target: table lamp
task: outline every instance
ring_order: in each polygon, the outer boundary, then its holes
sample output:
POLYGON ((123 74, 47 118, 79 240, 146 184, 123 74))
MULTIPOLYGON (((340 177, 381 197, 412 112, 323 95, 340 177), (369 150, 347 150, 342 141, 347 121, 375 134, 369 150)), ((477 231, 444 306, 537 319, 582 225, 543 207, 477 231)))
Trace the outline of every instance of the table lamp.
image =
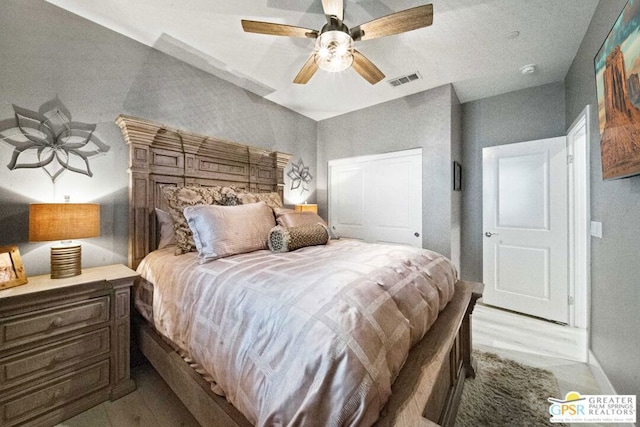
POLYGON ((29 220, 29 242, 53 241, 57 240, 61 242, 51 247, 51 278, 56 279, 76 276, 81 274, 82 267, 81 262, 81 246, 79 242, 72 242, 71 239, 76 239, 96 237, 100 236, 100 204, 78 203, 39 203, 30 205, 29 220))

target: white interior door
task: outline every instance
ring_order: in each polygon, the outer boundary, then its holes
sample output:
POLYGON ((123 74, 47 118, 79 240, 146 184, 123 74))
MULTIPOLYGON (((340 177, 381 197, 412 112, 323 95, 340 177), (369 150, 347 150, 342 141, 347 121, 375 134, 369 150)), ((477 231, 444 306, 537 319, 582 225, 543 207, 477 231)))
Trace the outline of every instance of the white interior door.
POLYGON ((568 217, 566 137, 556 138, 483 148, 483 280, 485 284, 484 303, 568 324, 568 217))
POLYGON ((335 160, 329 161, 329 224, 339 236, 360 239, 369 242, 400 244, 422 247, 422 149, 416 149, 378 155, 335 160))

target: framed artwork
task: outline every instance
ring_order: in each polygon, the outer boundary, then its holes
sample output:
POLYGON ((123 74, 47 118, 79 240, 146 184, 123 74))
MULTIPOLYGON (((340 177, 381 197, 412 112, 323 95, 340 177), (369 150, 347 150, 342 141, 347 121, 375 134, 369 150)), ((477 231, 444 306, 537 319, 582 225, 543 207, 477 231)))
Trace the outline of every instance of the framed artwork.
POLYGON ((461 165, 459 162, 455 161, 453 163, 453 190, 456 191, 461 191, 462 189, 462 172, 461 165))
POLYGON ((28 280, 23 266, 17 246, 0 246, 0 290, 11 287, 26 284, 28 280))
POLYGON ((622 11, 594 59, 596 83, 603 178, 608 179, 622 178, 640 174, 640 5, 640 0, 629 0, 622 11))

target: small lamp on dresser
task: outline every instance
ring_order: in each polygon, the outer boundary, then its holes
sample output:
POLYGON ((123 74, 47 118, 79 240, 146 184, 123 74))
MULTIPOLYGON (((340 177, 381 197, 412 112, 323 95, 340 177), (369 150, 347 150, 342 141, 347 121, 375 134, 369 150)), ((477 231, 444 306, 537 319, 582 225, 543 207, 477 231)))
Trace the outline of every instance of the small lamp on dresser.
POLYGON ((51 246, 51 278, 56 279, 76 276, 81 274, 82 270, 81 257, 81 246, 79 242, 72 242, 71 239, 78 239, 96 237, 100 236, 100 204, 82 203, 70 203, 39 203, 30 205, 29 222, 29 242, 58 241, 61 243, 51 246))

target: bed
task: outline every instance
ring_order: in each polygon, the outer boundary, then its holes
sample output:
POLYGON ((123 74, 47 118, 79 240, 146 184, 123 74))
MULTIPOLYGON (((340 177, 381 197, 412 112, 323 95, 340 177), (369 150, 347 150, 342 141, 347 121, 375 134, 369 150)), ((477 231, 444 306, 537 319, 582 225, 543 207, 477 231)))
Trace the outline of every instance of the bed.
MULTIPOLYGON (((184 270, 207 276, 232 276, 226 289, 244 288, 265 293, 265 288, 256 289, 255 282, 243 282, 232 268, 256 271, 255 275, 265 275, 268 283, 290 280, 295 283, 323 281, 306 271, 290 278, 279 277, 281 270, 270 268, 271 274, 252 266, 280 263, 292 272, 323 257, 329 263, 345 258, 347 253, 364 253, 363 243, 351 241, 331 241, 324 247, 307 247, 280 257, 265 250, 242 254, 203 264, 192 253, 176 257, 167 249, 155 252, 159 236, 155 208, 167 209, 166 202, 161 195, 165 186, 199 185, 204 187, 227 186, 255 194, 276 193, 282 198, 284 169, 291 156, 175 129, 129 116, 120 116, 117 120, 129 147, 130 163, 129 265, 134 269, 141 265, 143 276, 136 291, 155 286, 169 276, 164 293, 166 301, 188 300, 180 283, 202 283, 201 279, 186 280, 181 273, 164 270, 172 258, 181 258, 184 270), (163 273, 152 273, 151 264, 158 265, 163 273)), ((474 375, 471 353, 471 314, 477 298, 481 295, 482 285, 455 279, 443 259, 436 254, 407 248, 386 249, 371 247, 375 253, 349 265, 346 271, 360 270, 362 286, 375 291, 385 285, 375 274, 379 274, 383 264, 368 263, 363 260, 413 256, 410 261, 397 261, 394 268, 402 278, 414 273, 423 282, 433 275, 449 276, 450 286, 424 288, 423 293, 436 293, 435 303, 426 301, 405 310, 414 312, 417 322, 386 335, 395 336, 398 343, 413 344, 406 358, 389 350, 382 358, 386 363, 369 365, 353 384, 352 395, 365 395, 359 403, 332 403, 335 395, 327 394, 324 400, 327 406, 353 406, 360 409, 336 417, 335 425, 382 425, 406 426, 453 425, 465 377, 474 375), (370 373, 379 369, 390 371, 389 384, 370 373), (422 263, 433 268, 425 273, 416 266, 422 263), (376 379, 363 386, 363 377, 376 379)), ((148 314, 162 315, 166 310, 151 306, 134 324, 134 335, 140 350, 202 425, 221 426, 276 425, 282 422, 261 404, 254 408, 249 393, 243 390, 240 396, 228 385, 239 382, 238 378, 247 377, 249 383, 260 383, 247 367, 227 383, 218 375, 211 375, 216 365, 208 365, 198 347, 198 333, 180 334, 199 317, 178 321, 165 321, 169 328, 148 314), (240 410, 228 403, 228 397, 240 410)), ((324 354, 316 364, 302 365, 291 371, 308 373, 315 389, 332 389, 337 382, 329 377, 358 376, 358 366, 344 362, 339 375, 324 362, 336 356, 324 354)), ((294 400, 296 408, 304 409, 288 421, 296 425, 308 425, 310 419, 322 418, 326 412, 314 412, 318 406, 294 394, 270 399, 281 405, 294 400)), ((332 348, 331 328, 313 321, 313 327, 324 328, 315 338, 329 336, 327 346, 332 348)), ((335 305, 335 294, 343 292, 341 288, 326 294, 328 308, 335 305)), ((306 317, 289 319, 294 324, 307 322, 318 317, 316 312, 306 317)), ((402 302, 391 302, 395 306, 414 304, 415 294, 402 302)), ((243 307, 247 292, 233 300, 238 307, 243 307)), ((241 320, 249 331, 260 327, 247 320, 241 320)), ((245 337, 245 341, 259 342, 259 334, 245 337)), ((136 305, 143 314, 144 298, 138 298, 136 305)), ((298 387, 288 373, 286 382, 298 387)), ((282 375, 276 372, 272 377, 284 382, 282 375)), ((272 365, 257 370, 263 372, 272 370, 272 365)), ((299 363, 301 358, 292 358, 288 363, 299 363)), ((249 348, 242 354, 251 354, 257 350, 249 348)), ((284 293, 273 300, 290 298, 284 293)), ((286 336, 280 345, 287 347, 286 336)), ((209 344, 209 349, 219 350, 209 344)))

